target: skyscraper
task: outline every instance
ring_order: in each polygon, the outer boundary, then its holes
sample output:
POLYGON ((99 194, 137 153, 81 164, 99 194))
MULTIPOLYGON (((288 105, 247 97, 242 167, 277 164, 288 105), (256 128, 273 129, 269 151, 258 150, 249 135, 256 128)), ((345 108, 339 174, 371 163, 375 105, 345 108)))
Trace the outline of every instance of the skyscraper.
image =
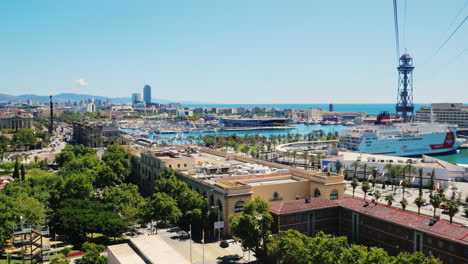
POLYGON ((147 107, 151 105, 151 86, 149 85, 145 85, 143 91, 143 98, 145 103, 147 107))
POLYGON ((141 102, 141 94, 139 93, 133 93, 132 96, 132 105, 135 105, 141 102))

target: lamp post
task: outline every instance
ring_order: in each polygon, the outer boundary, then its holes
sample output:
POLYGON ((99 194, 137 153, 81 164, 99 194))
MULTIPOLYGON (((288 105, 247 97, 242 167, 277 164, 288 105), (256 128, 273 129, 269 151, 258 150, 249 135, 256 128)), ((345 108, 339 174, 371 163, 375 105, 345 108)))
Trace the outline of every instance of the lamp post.
MULTIPOLYGON (((220 208, 217 204, 217 206, 211 206, 211 209, 213 209, 217 208, 218 212, 218 222, 220 222, 220 208)), ((218 229, 218 243, 220 240, 220 229, 218 229)), ((216 229, 214 226, 214 230, 216 233, 216 229)))

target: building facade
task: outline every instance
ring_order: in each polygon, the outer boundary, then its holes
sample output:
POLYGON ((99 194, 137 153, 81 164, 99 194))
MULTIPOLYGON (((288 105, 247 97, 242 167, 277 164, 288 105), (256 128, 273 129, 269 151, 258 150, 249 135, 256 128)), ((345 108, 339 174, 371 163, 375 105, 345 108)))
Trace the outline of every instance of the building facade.
POLYGON ((143 99, 146 105, 146 107, 150 106, 152 102, 151 101, 151 86, 149 85, 145 85, 143 89, 143 99))
POLYGON ((222 232, 227 236, 230 232, 228 220, 230 216, 239 214, 242 210, 244 204, 258 197, 270 202, 303 199, 309 197, 324 197, 328 199, 339 199, 344 198, 344 192, 345 184, 343 176, 332 173, 321 173, 303 170, 279 164, 237 155, 231 155, 218 151, 203 148, 199 148, 194 152, 167 152, 144 152, 133 155, 134 169, 134 183, 140 186, 145 195, 150 195, 154 190, 154 184, 160 172, 167 168, 174 169, 179 179, 187 183, 190 187, 206 197, 210 206, 218 206, 221 221, 225 221, 222 232))
POLYGON ((108 126, 104 124, 100 123, 88 122, 73 122, 73 140, 75 144, 81 144, 90 147, 104 147, 113 144, 124 144, 124 142, 120 136, 120 132, 117 127, 112 126, 108 126))
POLYGON ((449 124, 456 125, 461 128, 468 128, 468 106, 465 106, 461 103, 435 103, 430 106, 424 106, 416 111, 416 118, 415 118, 417 122, 431 122, 431 120, 438 123, 445 123, 449 124))
POLYGON ((319 231, 339 236, 346 236, 350 242, 367 246, 374 246, 383 248, 391 255, 396 255, 402 251, 411 252, 420 252, 437 257, 447 264, 463 264, 468 263, 468 229, 442 221, 435 221, 427 217, 414 214, 413 213, 374 203, 367 203, 361 199, 349 198, 331 201, 320 198, 313 198, 309 200, 300 200, 281 202, 272 204, 270 211, 274 218, 274 232, 292 229, 313 237, 319 231))
POLYGON ((5 129, 16 129, 27 128, 32 129, 33 127, 33 118, 31 114, 25 113, 16 113, 18 114, 14 114, 6 116, 0 118, 0 130, 5 129))

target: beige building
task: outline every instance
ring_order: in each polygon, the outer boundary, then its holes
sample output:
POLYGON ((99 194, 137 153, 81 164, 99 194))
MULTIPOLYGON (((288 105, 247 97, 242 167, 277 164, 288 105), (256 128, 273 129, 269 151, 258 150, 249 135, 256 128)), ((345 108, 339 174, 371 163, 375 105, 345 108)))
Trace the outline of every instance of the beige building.
POLYGON ((209 149, 199 148, 195 152, 183 153, 177 151, 167 152, 148 152, 134 155, 136 173, 132 175, 138 175, 135 181, 147 195, 152 192, 159 173, 166 168, 173 168, 180 179, 184 181, 192 188, 207 198, 210 206, 217 206, 221 212, 220 219, 225 222, 223 234, 230 234, 228 218, 241 212, 245 203, 259 196, 269 202, 286 201, 311 197, 323 197, 327 199, 340 199, 344 197, 345 182, 343 176, 331 173, 321 173, 299 169, 284 165, 237 155, 230 155, 226 153, 209 149))
POLYGON ((0 130, 5 129, 16 129, 27 128, 32 129, 33 127, 33 117, 31 114, 27 113, 22 113, 18 112, 17 114, 13 114, 1 115, 0 118, 0 130))
POLYGON ((138 162, 136 164, 139 177, 138 178, 136 183, 140 186, 144 194, 150 194, 154 191, 155 182, 162 171, 166 169, 173 169, 180 172, 186 171, 194 169, 195 159, 191 156, 186 154, 182 154, 175 150, 168 150, 166 151, 153 151, 143 152, 136 158, 138 162))
POLYGON ((465 106, 461 103, 435 103, 430 106, 424 106, 416 111, 416 122, 431 122, 431 112, 432 110, 433 121, 439 123, 445 123, 450 124, 457 125, 462 128, 468 128, 468 106, 465 106))

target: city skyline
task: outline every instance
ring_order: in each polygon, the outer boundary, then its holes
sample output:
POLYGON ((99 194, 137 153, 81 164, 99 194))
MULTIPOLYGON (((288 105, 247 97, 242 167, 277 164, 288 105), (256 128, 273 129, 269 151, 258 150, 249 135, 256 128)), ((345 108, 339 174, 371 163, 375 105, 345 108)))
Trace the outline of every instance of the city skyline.
MULTIPOLYGON (((110 1, 70 3, 47 1, 25 5, 18 2, 4 2, 0 4, 0 23, 7 41, 0 44, 3 59, 0 65, 1 93, 17 95, 34 93, 39 94, 77 93, 114 97, 128 97, 148 83, 158 99, 226 104, 246 103, 259 104, 350 103, 396 103, 397 79, 392 1, 366 1, 357 2, 339 1, 339 9, 336 3, 311 3, 301 0, 293 6, 286 3, 260 1, 228 3, 211 2, 195 3, 184 1, 167 3, 146 1, 138 4, 110 1)), ((468 95, 461 93, 468 80, 463 67, 468 61, 467 42, 467 24, 463 25, 448 43, 434 56, 436 51, 450 33, 467 14, 466 1, 452 1, 448 2, 420 1, 399 1, 400 17, 401 51, 407 50, 414 57, 415 73, 415 103, 448 102, 468 102, 468 95)))

